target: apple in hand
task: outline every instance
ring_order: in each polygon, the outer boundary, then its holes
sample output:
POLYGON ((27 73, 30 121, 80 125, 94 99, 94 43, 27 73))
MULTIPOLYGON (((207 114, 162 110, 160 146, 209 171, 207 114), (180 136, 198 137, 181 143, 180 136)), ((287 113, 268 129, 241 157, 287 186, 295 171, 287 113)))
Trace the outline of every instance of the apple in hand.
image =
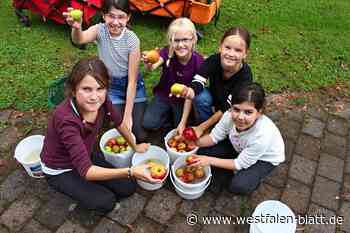
POLYGON ((190 165, 196 162, 195 159, 196 161, 196 157, 192 155, 188 156, 187 155, 185 162, 186 160, 187 165, 190 165))
POLYGON ((198 138, 196 134, 194 129, 191 127, 187 127, 189 128, 185 128, 183 132, 183 137, 187 140, 192 141, 196 141, 198 138))
POLYGON ((145 54, 147 61, 148 62, 152 64, 156 63, 160 58, 160 54, 159 53, 156 49, 153 49, 149 51, 144 52, 147 54, 145 54))
POLYGON ((160 180, 164 178, 166 175, 166 169, 164 165, 161 164, 157 164, 151 167, 151 177, 155 179, 160 179, 160 180))
POLYGON ((82 11, 78 9, 75 9, 71 11, 70 10, 70 14, 73 19, 73 20, 78 21, 80 21, 82 17, 83 13, 82 11))
POLYGON ((185 86, 185 85, 177 83, 174 83, 171 87, 170 92, 172 93, 170 94, 176 95, 180 95, 182 93, 183 89, 185 86))

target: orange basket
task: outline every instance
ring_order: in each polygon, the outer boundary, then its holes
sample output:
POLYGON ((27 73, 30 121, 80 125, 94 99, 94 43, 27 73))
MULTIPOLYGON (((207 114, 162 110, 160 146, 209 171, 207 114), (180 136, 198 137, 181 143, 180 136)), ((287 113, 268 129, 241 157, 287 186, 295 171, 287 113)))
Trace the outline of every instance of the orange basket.
POLYGON ((206 4, 196 1, 191 1, 189 8, 189 18, 194 22, 200 24, 208 24, 218 12, 220 6, 221 0, 215 0, 210 3, 211 4, 206 4))
POLYGON ((130 0, 131 9, 134 10, 141 12, 142 14, 146 14, 149 13, 155 15, 167 17, 181 17, 185 15, 185 11, 187 8, 188 4, 186 0, 130 0))

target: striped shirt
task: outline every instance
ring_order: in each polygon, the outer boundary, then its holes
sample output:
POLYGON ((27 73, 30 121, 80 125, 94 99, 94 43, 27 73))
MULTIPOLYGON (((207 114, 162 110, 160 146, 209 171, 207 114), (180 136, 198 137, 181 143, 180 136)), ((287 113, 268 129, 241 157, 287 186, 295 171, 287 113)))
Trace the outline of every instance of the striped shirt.
POLYGON ((103 61, 108 69, 111 76, 120 78, 128 76, 129 53, 140 47, 140 41, 136 34, 130 30, 126 28, 122 31, 121 35, 117 37, 112 37, 109 32, 107 26, 103 23, 98 24, 97 42, 97 46, 100 59, 103 61))

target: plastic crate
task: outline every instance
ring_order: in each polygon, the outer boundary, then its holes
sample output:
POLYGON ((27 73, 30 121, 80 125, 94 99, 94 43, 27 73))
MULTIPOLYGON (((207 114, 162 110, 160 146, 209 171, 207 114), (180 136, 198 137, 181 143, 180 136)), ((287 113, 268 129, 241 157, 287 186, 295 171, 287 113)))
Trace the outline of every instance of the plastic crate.
POLYGON ((48 94, 48 106, 49 108, 53 108, 63 101, 65 97, 65 86, 67 78, 68 77, 60 77, 54 80, 49 83, 48 94))
POLYGON ((190 17, 189 17, 194 23, 201 24, 207 24, 212 20, 214 16, 218 17, 218 13, 221 2, 221 0, 213 0, 210 4, 206 4, 199 2, 195 1, 191 1, 189 13, 190 13, 190 17))

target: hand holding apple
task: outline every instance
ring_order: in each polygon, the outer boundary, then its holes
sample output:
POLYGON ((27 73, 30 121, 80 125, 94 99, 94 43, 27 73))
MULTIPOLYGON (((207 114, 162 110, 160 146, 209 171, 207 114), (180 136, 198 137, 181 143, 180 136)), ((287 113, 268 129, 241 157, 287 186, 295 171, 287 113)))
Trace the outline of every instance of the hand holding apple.
POLYGON ((162 181, 158 179, 154 179, 149 171, 150 167, 150 165, 146 164, 141 164, 143 165, 139 165, 132 167, 132 173, 133 177, 140 180, 151 183, 161 183, 162 181))
POLYGON ((66 19, 67 24, 71 26, 73 28, 77 29, 81 29, 82 19, 82 14, 83 14, 81 10, 71 8, 67 8, 67 12, 63 12, 63 15, 66 19))
POLYGON ((150 170, 151 174, 151 177, 155 179, 163 180, 166 175, 167 171, 164 165, 162 164, 157 164, 153 166, 152 166, 150 170))
POLYGON ((190 127, 186 128, 185 128, 183 132, 183 137, 187 140, 192 141, 196 141, 198 138, 196 134, 196 130, 195 132, 194 128, 190 127))
POLYGON ((182 84, 178 83, 175 83, 171 86, 170 90, 170 94, 176 96, 176 97, 180 97, 180 96, 182 92, 186 86, 182 84))

